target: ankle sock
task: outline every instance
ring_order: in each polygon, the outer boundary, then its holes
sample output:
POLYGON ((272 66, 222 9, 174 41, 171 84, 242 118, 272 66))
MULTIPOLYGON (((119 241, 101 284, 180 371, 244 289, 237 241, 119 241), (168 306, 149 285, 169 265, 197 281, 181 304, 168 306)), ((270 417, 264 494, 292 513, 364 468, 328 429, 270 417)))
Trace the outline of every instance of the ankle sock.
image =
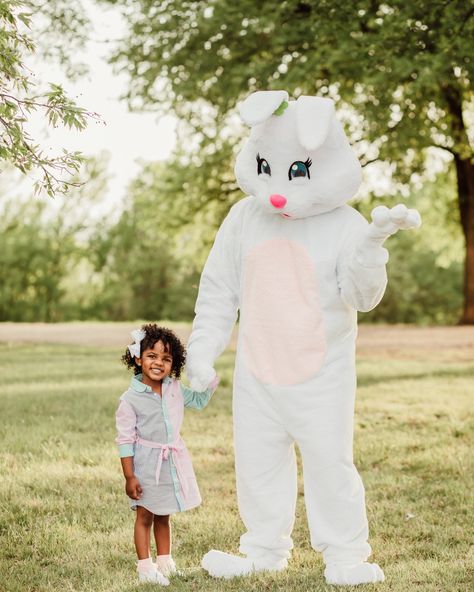
POLYGON ((147 572, 153 569, 154 565, 150 556, 147 558, 142 560, 138 559, 137 564, 137 568, 138 572, 147 572))
POLYGON ((156 565, 158 570, 166 575, 168 573, 175 573, 176 567, 174 561, 172 558, 171 553, 167 555, 157 555, 156 560, 156 565))

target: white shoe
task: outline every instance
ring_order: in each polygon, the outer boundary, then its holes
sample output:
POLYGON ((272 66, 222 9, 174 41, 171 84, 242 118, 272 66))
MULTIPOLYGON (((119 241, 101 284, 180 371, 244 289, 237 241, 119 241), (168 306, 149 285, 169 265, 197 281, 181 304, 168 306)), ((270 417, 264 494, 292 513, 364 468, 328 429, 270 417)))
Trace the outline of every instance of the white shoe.
POLYGON ((154 583, 159 584, 167 587, 170 583, 168 579, 154 566, 154 568, 144 572, 138 572, 139 580, 140 583, 154 583))

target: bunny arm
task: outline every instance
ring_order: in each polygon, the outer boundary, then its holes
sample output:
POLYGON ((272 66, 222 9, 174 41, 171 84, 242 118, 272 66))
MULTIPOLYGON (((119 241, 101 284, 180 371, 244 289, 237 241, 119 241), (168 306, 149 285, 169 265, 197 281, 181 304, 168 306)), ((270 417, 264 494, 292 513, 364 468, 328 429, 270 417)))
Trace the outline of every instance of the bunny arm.
POLYGON ((402 229, 418 228, 421 224, 421 218, 417 210, 407 209, 405 205, 399 204, 390 209, 384 206, 378 206, 371 213, 372 223, 368 224, 361 215, 360 219, 364 222, 359 222, 358 234, 349 241, 349 256, 346 249, 341 266, 339 285, 342 299, 357 310, 364 312, 371 310, 379 303, 384 293, 387 281, 385 266, 389 258, 388 250, 381 246, 387 238, 402 229))
POLYGON ((388 260, 388 251, 378 243, 373 243, 370 234, 370 226, 363 216, 355 212, 357 215, 339 256, 336 270, 339 289, 341 297, 346 304, 357 311, 367 312, 375 308, 382 298, 387 284, 386 264, 388 260))
POLYGON ((236 321, 239 305, 240 277, 238 261, 238 251, 240 226, 242 217, 239 212, 242 202, 238 202, 230 211, 218 231, 214 243, 202 272, 195 309, 196 315, 193 324, 192 332, 188 342, 186 371, 192 386, 206 386, 216 359, 224 350, 228 344, 236 321))

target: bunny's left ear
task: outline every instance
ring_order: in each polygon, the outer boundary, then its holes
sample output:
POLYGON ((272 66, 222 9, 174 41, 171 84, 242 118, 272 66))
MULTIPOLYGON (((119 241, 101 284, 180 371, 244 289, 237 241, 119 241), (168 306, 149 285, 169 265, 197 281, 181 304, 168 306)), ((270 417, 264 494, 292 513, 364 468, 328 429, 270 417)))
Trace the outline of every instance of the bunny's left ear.
POLYGON ((296 106, 296 125, 298 138, 304 148, 308 150, 316 150, 323 144, 328 136, 332 120, 335 114, 335 109, 333 100, 324 98, 308 96, 301 96, 297 99, 296 106))
POLYGON ((288 101, 288 92, 282 91, 257 91, 248 96, 239 107, 239 111, 242 119, 246 124, 252 127, 267 120, 281 105, 283 102, 288 101))

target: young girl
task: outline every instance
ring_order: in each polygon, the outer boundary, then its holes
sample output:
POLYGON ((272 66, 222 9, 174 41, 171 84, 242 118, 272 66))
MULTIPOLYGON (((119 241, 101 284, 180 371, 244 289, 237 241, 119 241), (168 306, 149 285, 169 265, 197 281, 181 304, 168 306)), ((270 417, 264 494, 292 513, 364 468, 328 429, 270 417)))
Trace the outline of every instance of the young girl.
POLYGON ((194 508, 200 504, 201 499, 189 454, 180 433, 184 407, 204 408, 208 403, 217 385, 217 377, 209 386, 206 391, 198 393, 182 385, 178 380, 185 362, 185 350, 179 339, 172 331, 159 327, 155 324, 146 324, 141 329, 131 332, 135 342, 128 347, 121 360, 135 372, 128 389, 120 398, 120 403, 116 414, 117 442, 131 508, 137 511, 134 532, 134 538, 138 561, 137 569, 140 581, 169 585, 167 577, 177 571, 171 555, 170 514, 194 508), (150 537, 152 525, 157 549, 156 564, 152 562, 150 548, 150 537))

